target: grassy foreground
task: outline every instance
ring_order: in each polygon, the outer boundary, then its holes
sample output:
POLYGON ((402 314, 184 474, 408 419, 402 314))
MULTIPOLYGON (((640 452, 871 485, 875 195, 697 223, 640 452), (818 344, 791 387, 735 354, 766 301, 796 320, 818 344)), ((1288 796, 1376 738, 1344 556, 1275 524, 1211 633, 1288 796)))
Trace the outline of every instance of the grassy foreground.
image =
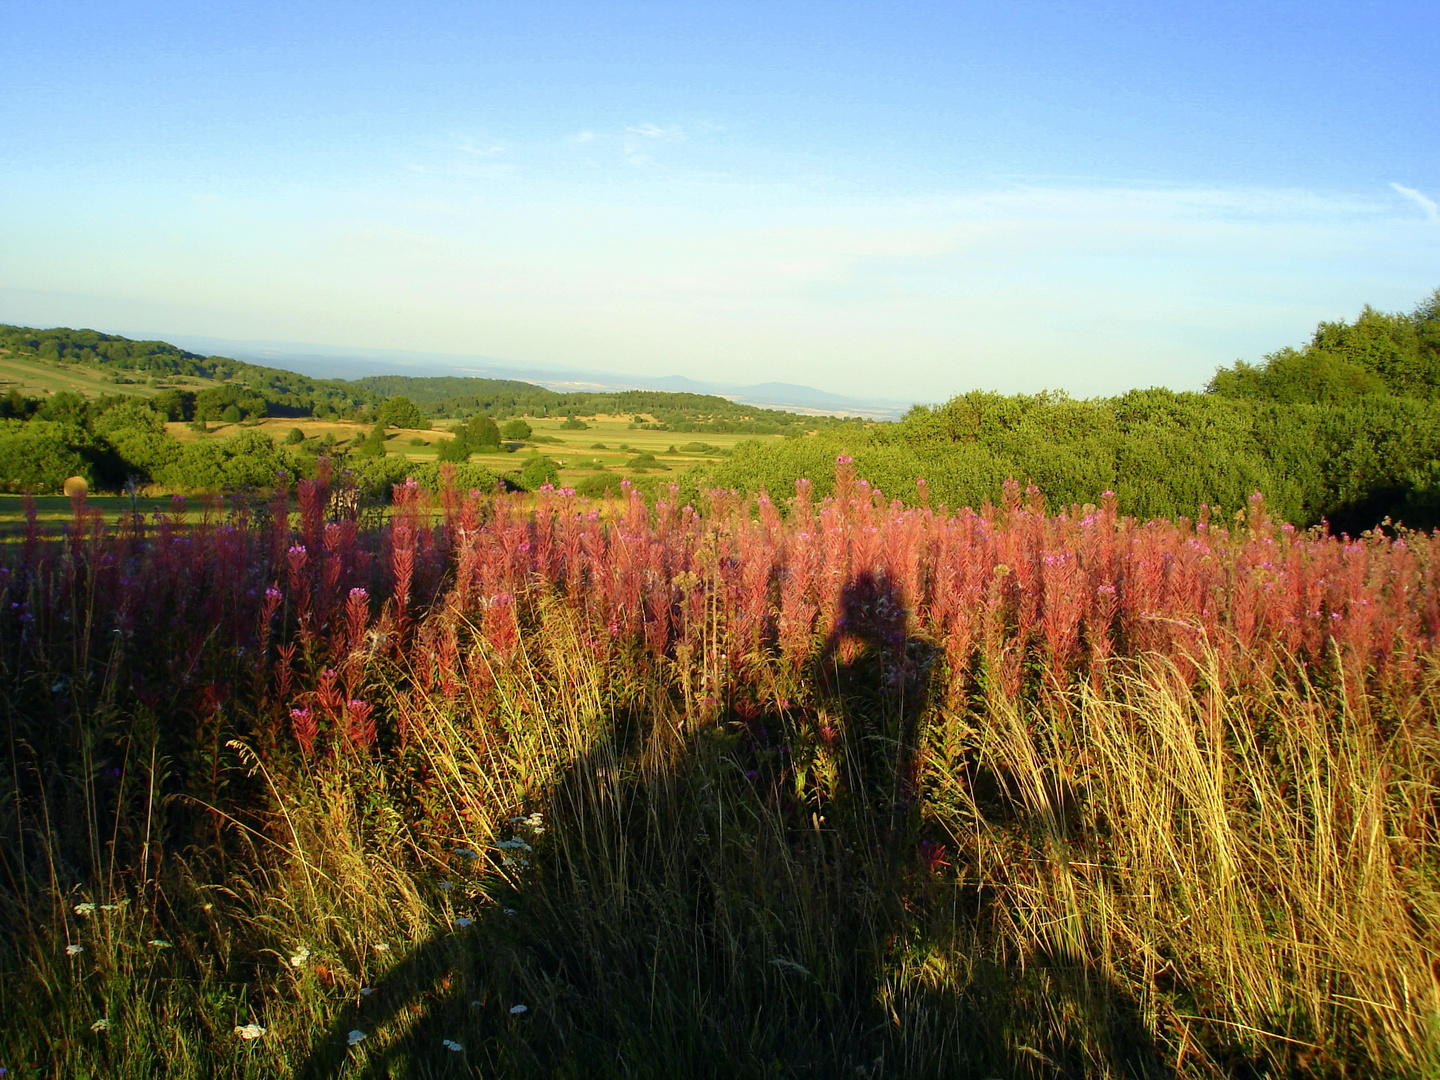
POLYGON ((1240 521, 1137 524, 1106 504, 1048 514, 1034 491, 977 514, 890 505, 839 462, 835 496, 813 504, 803 481, 787 510, 717 491, 703 511, 635 498, 601 516, 586 502, 545 492, 534 507, 449 490, 430 496, 406 486, 383 528, 328 518, 326 481, 302 483, 297 527, 285 495, 222 519, 106 529, 80 506, 63 544, 32 534, 6 546, 0 627, 6 766, 0 786, 0 1063, 13 1077, 636 1076, 1077 1077, 1431 1076, 1440 1070, 1437 664, 1440 547, 1424 534, 1350 541, 1273 526, 1258 503, 1240 521))

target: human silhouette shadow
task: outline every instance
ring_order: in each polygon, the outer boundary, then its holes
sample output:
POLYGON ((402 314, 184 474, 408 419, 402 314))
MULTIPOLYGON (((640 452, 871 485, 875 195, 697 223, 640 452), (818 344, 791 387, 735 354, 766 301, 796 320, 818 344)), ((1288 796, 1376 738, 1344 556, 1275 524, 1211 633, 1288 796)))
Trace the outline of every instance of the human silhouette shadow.
MULTIPOLYGON (((920 757, 940 651, 913 629, 904 596, 883 576, 861 573, 843 589, 836 621, 807 677, 813 693, 805 704, 733 700, 713 722, 691 726, 655 702, 615 716, 604 737, 570 763, 548 793, 547 833, 525 878, 477 913, 473 925, 436 934, 376 979, 376 994, 355 1001, 314 1045, 296 1076, 613 1076, 1082 1077, 1099 1051, 1110 1074, 1144 1078, 1170 1075, 1134 1001, 1090 959, 1062 946, 1044 945, 979 971, 963 991, 951 983, 915 989, 906 1011, 918 1029, 904 1031, 890 992, 897 941, 919 948, 982 938, 1004 900, 936 879, 927 863, 944 837, 932 836, 921 812, 920 757), (810 803, 794 794, 791 744, 808 737, 823 742, 838 771, 825 798, 810 803), (1037 969, 1079 1025, 1045 1034, 1020 983, 1037 969), (383 1052, 352 1053, 346 1033, 405 1025, 383 1052), (942 1032, 970 1031, 960 1043, 926 1045, 925 1023, 942 1032), (1040 1037, 1017 1043, 1012 1020, 1040 1037)), ((1022 829, 1053 828, 1002 774, 979 797, 987 812, 1022 829)))

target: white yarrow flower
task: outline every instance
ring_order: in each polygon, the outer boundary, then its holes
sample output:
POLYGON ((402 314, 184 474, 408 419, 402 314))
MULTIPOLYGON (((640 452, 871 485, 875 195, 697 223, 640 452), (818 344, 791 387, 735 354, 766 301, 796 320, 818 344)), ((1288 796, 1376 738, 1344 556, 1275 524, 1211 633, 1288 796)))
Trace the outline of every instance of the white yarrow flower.
POLYGON ((366 1033, 358 1029, 354 1029, 349 1032, 347 1037, 348 1045, 352 1046, 356 1045, 368 1037, 366 1033))
POLYGON ((95 904, 91 902, 83 902, 74 906, 74 913, 83 917, 88 917, 94 915, 97 909, 95 904))
POLYGON ((463 1052, 463 1046, 459 1042, 448 1039, 442 1039, 442 1045, 446 1048, 455 1052, 463 1052))
POLYGON ((100 1032, 107 1031, 110 1026, 110 1021, 106 1018, 101 1017, 91 1024, 91 1031, 100 1032))
POLYGON ((148 944, 154 947, 161 948, 169 948, 173 946, 168 940, 158 939, 149 939, 148 944))
POLYGON ((479 857, 477 852, 472 849, 461 847, 453 848, 453 853, 466 859, 473 860, 479 857))
POLYGON ((247 1024, 234 1027, 234 1033, 244 1040, 253 1040, 261 1038, 266 1032, 265 1028, 255 1023, 247 1024))
POLYGON ((455 924, 462 929, 473 925, 474 920, 468 917, 458 917, 455 924))
POLYGON ((528 1011, 528 1007, 523 1004, 517 1004, 512 1006, 510 1010, 511 1015, 519 1015, 528 1011))
POLYGON ((298 969, 303 966, 312 954, 308 948, 301 946, 295 953, 291 955, 288 962, 293 967, 298 969))
POLYGON ((84 947, 79 944, 70 944, 66 946, 66 953, 70 956, 76 956, 84 951, 84 947))
POLYGON ((363 996, 372 996, 375 992, 373 988, 366 986, 368 987, 361 987, 359 993, 363 996))

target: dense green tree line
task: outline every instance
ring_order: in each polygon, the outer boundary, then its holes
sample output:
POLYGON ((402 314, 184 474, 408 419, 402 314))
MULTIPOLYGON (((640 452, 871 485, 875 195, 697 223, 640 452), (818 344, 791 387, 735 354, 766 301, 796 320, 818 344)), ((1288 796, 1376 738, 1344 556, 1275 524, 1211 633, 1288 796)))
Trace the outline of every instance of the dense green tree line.
POLYGON ((1417 528, 1440 527, 1440 303, 1435 295, 1411 314, 1389 315, 1366 308, 1355 322, 1323 323, 1306 348, 1279 350, 1257 366, 1242 364, 1220 371, 1204 394, 1141 389, 1113 398, 1079 401, 1061 394, 1011 395, 971 392, 936 407, 916 407, 903 421, 775 444, 743 443, 733 456, 686 479, 695 493, 709 485, 788 493, 796 476, 809 476, 821 492, 828 490, 837 454, 851 453, 861 474, 891 495, 917 499, 916 477, 925 477, 931 499, 954 507, 998 501, 1007 477, 1036 484, 1053 504, 1095 503, 1106 489, 1116 491, 1125 512, 1142 517, 1193 516, 1202 504, 1234 511, 1259 490, 1275 515, 1307 527, 1326 519, 1334 530, 1356 534, 1389 517, 1417 528))
POLYGON ((1366 306, 1354 322, 1321 322, 1308 344, 1299 349, 1288 347, 1267 355, 1261 364, 1253 366, 1243 361, 1217 372, 1208 389, 1226 397, 1241 397, 1295 404, 1334 404, 1365 395, 1385 395, 1432 400, 1440 396, 1440 289, 1409 313, 1385 313, 1366 306))
MULTIPOLYGON (((431 489, 441 486, 440 463, 411 462, 402 455, 386 455, 386 425, 380 422, 359 445, 327 443, 290 437, 280 446, 266 433, 253 427, 224 438, 204 438, 184 443, 166 432, 165 421, 179 418, 156 406, 158 400, 121 395, 91 399, 64 391, 41 401, 14 393, 0 398, 0 490, 58 492, 65 479, 78 474, 99 489, 116 490, 130 479, 188 491, 215 491, 272 487, 280 471, 293 478, 315 475, 319 454, 329 454, 343 470, 350 470, 367 496, 384 497, 394 485, 412 476, 431 489)), ((455 473, 456 483, 465 488, 494 489, 498 479, 489 469, 460 460, 455 473)), ((487 424, 499 444, 493 421, 478 417, 465 431, 487 424)))

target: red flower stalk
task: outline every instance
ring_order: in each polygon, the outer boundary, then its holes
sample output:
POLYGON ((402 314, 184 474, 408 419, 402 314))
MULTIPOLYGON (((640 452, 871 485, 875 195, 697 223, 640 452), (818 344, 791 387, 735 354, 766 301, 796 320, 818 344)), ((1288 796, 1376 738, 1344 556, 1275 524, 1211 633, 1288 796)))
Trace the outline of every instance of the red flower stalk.
POLYGON ((1078 649, 1079 626, 1083 611, 1084 597, 1080 587, 1080 576, 1075 556, 1064 551, 1046 551, 1041 560, 1043 579, 1043 610, 1041 626, 1054 675, 1063 681, 1068 674, 1070 665, 1078 649))
POLYGON ((402 636, 409 623, 408 613, 410 589, 415 567, 415 530, 408 524, 398 521, 390 527, 390 567, 393 583, 392 595, 396 617, 396 629, 402 636))
POLYGON ((353 699, 345 702, 345 730, 347 742, 355 749, 367 752, 374 746, 376 739, 376 723, 372 715, 374 706, 364 701, 353 699))
POLYGON ((310 580, 304 571, 308 561, 307 549, 302 545, 295 545, 288 549, 286 560, 288 572, 288 581, 293 607, 296 613, 302 639, 308 642, 311 634, 310 620, 311 614, 310 580))
POLYGON ((482 622, 483 631, 487 640, 501 659, 508 662, 519 640, 519 628, 516 616, 514 596, 502 592, 492 597, 486 607, 482 622))
POLYGON ((313 755, 315 744, 318 734, 318 722, 311 709, 307 708, 291 708, 290 713, 291 729, 297 743, 304 754, 308 757, 313 755))
POLYGON ((266 649, 272 629, 272 620, 283 598, 281 592, 275 585, 271 585, 266 590, 258 622, 258 631, 257 635, 262 653, 266 649))
POLYGON ((316 695, 316 699, 328 719, 333 723, 337 722, 343 709, 344 697, 338 685, 338 674, 337 670, 326 668, 320 674, 316 695))
POLYGON ((364 588, 356 587, 350 590, 347 598, 345 610, 346 620, 346 634, 344 644, 346 651, 353 651, 362 647, 369 619, 369 594, 364 588))

